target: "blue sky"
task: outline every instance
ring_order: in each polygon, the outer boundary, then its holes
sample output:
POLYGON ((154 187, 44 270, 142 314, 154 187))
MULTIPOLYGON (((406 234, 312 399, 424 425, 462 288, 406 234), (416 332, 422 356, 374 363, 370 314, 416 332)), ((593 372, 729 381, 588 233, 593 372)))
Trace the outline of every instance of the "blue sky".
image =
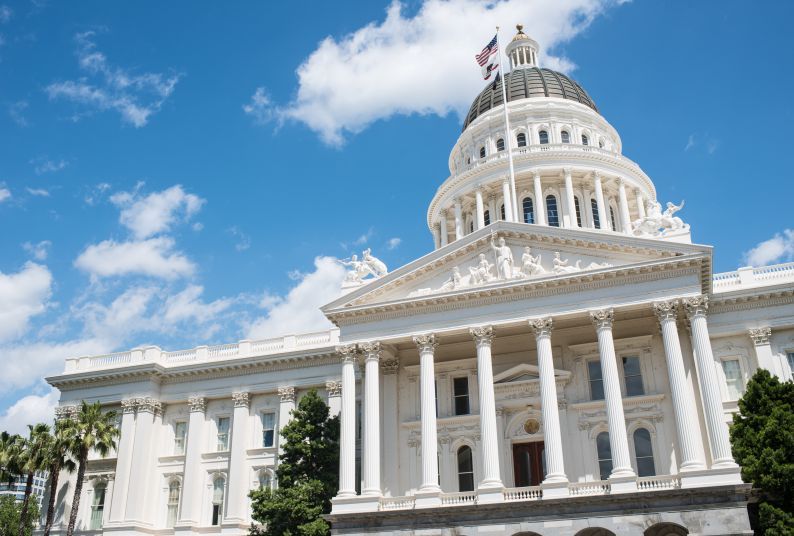
POLYGON ((46 418, 57 396, 40 378, 61 370, 64 357, 155 344, 167 349, 258 337, 323 325, 315 306, 331 298, 343 273, 333 260, 368 246, 393 268, 427 252, 433 243, 424 221, 428 201, 447 174, 447 156, 460 130, 460 116, 482 85, 472 56, 491 37, 494 24, 509 28, 520 21, 545 50, 544 65, 567 71, 589 91, 602 113, 622 135, 624 154, 640 164, 655 182, 661 202, 687 200, 681 215, 692 226, 694 241, 715 246, 715 269, 726 272, 746 263, 788 262, 794 252, 791 170, 779 162, 789 149, 793 50, 787 39, 794 4, 787 2, 672 2, 592 0, 513 0, 491 3, 468 0, 389 2, 69 2, 0 0, 0 354, 6 367, 0 381, 0 428, 18 429, 27 422, 46 418))

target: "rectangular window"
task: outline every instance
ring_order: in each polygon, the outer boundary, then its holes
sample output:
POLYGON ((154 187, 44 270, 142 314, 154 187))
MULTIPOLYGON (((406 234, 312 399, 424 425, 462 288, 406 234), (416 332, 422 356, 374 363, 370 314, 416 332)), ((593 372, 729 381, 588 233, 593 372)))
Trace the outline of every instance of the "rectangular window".
POLYGON ((604 395, 602 374, 600 362, 596 360, 592 360, 587 362, 589 381, 590 386, 591 400, 604 400, 604 395))
POLYGON ((738 400, 742 395, 744 388, 740 364, 738 359, 722 360, 722 367, 726 380, 729 400, 738 400))
POLYGON ((175 439, 174 440, 174 455, 183 455, 185 452, 185 448, 187 428, 187 422, 176 422, 174 426, 175 439))
POLYGON ((470 413, 469 390, 469 381, 468 377, 453 378, 453 394, 455 415, 465 415, 470 413))
POLYGON ((103 519, 105 496, 105 492, 106 488, 103 486, 94 489, 93 503, 91 509, 91 517, 90 526, 91 530, 98 530, 102 528, 103 524, 103 519))
POLYGON ((217 420, 217 446, 216 450, 219 452, 226 451, 229 449, 229 433, 230 417, 219 417, 217 420))
POLYGON ((643 384, 639 357, 623 357, 622 359, 626 392, 626 396, 640 396, 645 394, 643 384))
POLYGON ((793 376, 794 374, 794 352, 788 352, 787 355, 787 359, 790 371, 793 376))
POLYGON ((262 447, 273 447, 275 438, 275 413, 263 413, 261 418, 262 420, 262 447))

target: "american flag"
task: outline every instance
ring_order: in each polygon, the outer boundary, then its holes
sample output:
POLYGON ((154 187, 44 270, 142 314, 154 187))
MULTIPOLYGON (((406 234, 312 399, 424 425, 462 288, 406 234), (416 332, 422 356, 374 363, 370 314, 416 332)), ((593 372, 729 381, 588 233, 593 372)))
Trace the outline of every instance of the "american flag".
POLYGON ((480 53, 475 56, 477 62, 482 69, 483 79, 488 80, 493 72, 497 69, 499 64, 497 62, 498 57, 497 54, 498 50, 497 39, 496 34, 491 41, 486 45, 480 53))

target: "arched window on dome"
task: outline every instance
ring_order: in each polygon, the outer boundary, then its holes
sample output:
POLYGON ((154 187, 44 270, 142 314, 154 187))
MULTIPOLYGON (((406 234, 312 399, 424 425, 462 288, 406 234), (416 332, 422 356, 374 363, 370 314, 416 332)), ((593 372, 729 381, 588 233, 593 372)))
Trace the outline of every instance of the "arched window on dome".
POLYGON ((548 195, 546 198, 546 210, 548 222, 548 225, 552 226, 559 227, 558 207, 556 197, 553 195, 548 195))
POLYGON ((490 220, 490 214, 489 210, 485 210, 484 213, 484 225, 490 225, 491 221, 490 220))
POLYGON ((472 219, 469 223, 469 233, 475 232, 474 231, 474 220, 472 219))
POLYGON ((582 226, 582 220, 580 202, 578 197, 574 196, 575 213, 576 213, 577 226, 581 228, 582 226))
POLYGON ((500 208, 501 221, 506 219, 505 214, 505 206, 503 203, 500 208))
POLYGON ((570 135, 568 131, 564 130, 561 133, 561 137, 562 143, 566 143, 564 144, 570 143, 570 135))
POLYGON ((589 139, 587 135, 583 134, 582 135, 581 137, 582 145, 586 146, 589 145, 589 139))
POLYGON ((616 221, 614 207, 610 206, 609 208, 609 212, 611 228, 614 231, 618 231, 618 226, 617 228, 616 221))
POLYGON ((474 484, 473 461, 472 452, 469 446, 464 445, 458 449, 457 454, 458 476, 459 492, 469 491, 474 491, 474 484))
POLYGON ((651 476, 656 476, 654 459, 650 432, 644 428, 639 428, 634 431, 633 436, 637 473, 638 477, 651 476))
POLYGON ((471 158, 469 157, 467 157, 467 162, 466 160, 467 165, 470 165, 471 163, 471 158))
POLYGON ((548 144, 549 142, 549 138, 548 133, 546 130, 542 130, 540 131, 539 132, 539 140, 540 144, 548 144))
POLYGON ((486 150, 484 146, 482 146, 479 152, 480 158, 485 158, 486 154, 486 150))
POLYGON ((166 528, 172 528, 176 525, 181 489, 181 484, 179 480, 175 479, 170 482, 167 499, 167 511, 166 528))
POLYGON ((527 144, 526 139, 526 134, 522 132, 517 135, 516 140, 517 144, 516 142, 517 147, 526 147, 527 144))
POLYGON ((613 466, 610 442, 608 432, 605 431, 598 434, 596 438, 596 443, 600 477, 601 480, 607 480, 612 471, 613 466))
POLYGON ((496 143, 497 152, 498 151, 504 151, 505 149, 505 143, 504 139, 500 138, 499 138, 496 143))
POLYGON ((522 200, 524 223, 533 224, 535 223, 533 200, 529 197, 527 197, 522 200))
POLYGON ((593 219, 593 224, 594 228, 599 229, 601 228, 599 211, 597 201, 591 197, 591 208, 593 219))
POLYGON ((598 144, 599 148, 604 148, 604 142, 603 140, 599 140, 598 144))

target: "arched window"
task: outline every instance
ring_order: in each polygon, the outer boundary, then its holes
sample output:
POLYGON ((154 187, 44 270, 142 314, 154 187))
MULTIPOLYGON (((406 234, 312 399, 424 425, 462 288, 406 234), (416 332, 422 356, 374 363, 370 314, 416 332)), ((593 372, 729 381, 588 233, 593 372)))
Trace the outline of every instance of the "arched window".
POLYGON ((106 485, 103 483, 94 487, 91 508, 90 530, 98 530, 102 528, 103 524, 104 507, 106 491, 106 485))
POLYGON ((644 428, 639 428, 634 431, 633 436, 637 469, 637 475, 641 477, 646 476, 656 476, 650 432, 644 428))
POLYGON ((583 134, 582 135, 581 137, 582 145, 586 146, 589 145, 589 140, 587 135, 583 134))
POLYGON ((474 491, 474 485, 473 462, 472 452, 470 447, 464 445, 458 449, 457 454, 459 491, 474 491))
POLYGON ((467 165, 470 165, 471 163, 471 158, 469 157, 467 157, 467 162, 466 160, 467 165))
POLYGON ((497 151, 504 151, 505 149, 505 143, 504 139, 500 138, 499 138, 496 143, 497 151))
POLYGON ((485 158, 486 155, 486 151, 484 146, 482 147, 481 147, 479 152, 480 158, 485 158))
POLYGON ((576 213, 577 226, 581 228, 582 226, 582 221, 580 204, 579 199, 578 197, 574 196, 575 213, 576 213))
POLYGON ((474 230, 474 222, 472 219, 469 223, 469 233, 472 233, 474 230))
POLYGON ((616 221, 614 209, 611 205, 609 209, 611 228, 613 231, 618 231, 617 224, 616 226, 616 221))
POLYGON ((211 525, 216 526, 220 525, 222 518, 222 513, 224 500, 225 484, 225 478, 219 475, 213 482, 212 505, 212 514, 211 525))
POLYGON ((607 480, 612 471, 613 466, 609 436, 608 432, 605 431, 598 434, 596 441, 598 460, 600 475, 600 480, 607 480))
POLYGON ((260 489, 273 489, 273 481, 272 474, 267 470, 262 470, 259 474, 259 485, 260 489))
POLYGON ((676 524, 667 522, 662 522, 654 525, 645 530, 642 536, 686 536, 690 533, 686 528, 676 524))
POLYGON ((549 142, 548 132, 546 130, 543 130, 539 131, 539 140, 540 144, 548 144, 549 142))
POLYGON ((597 201, 591 197, 591 207, 593 218, 593 222, 594 228, 599 229, 601 228, 600 219, 597 201))
POLYGON ((173 480, 169 486, 167 501, 167 511, 166 528, 172 528, 175 526, 177 518, 180 497, 181 485, 178 480, 173 480))
POLYGON ((563 130, 561 133, 562 144, 563 143, 570 143, 570 135, 568 131, 563 130))
POLYGON ((522 132, 517 135, 516 139, 517 143, 517 147, 526 147, 527 144, 526 139, 526 134, 522 132))
POLYGON ((524 223, 535 224, 533 201, 530 197, 525 197, 522 203, 523 207, 524 223))
POLYGON ((600 139, 598 144, 599 148, 604 148, 604 141, 600 139))
POLYGON ((546 210, 548 225, 552 226, 559 227, 559 221, 556 196, 552 195, 548 195, 546 198, 546 210))
POLYGON ((501 219, 504 220, 506 219, 505 214, 505 206, 503 203, 500 208, 501 219))
POLYGON ((484 225, 490 225, 491 221, 490 220, 490 214, 489 210, 485 210, 484 213, 484 225))

